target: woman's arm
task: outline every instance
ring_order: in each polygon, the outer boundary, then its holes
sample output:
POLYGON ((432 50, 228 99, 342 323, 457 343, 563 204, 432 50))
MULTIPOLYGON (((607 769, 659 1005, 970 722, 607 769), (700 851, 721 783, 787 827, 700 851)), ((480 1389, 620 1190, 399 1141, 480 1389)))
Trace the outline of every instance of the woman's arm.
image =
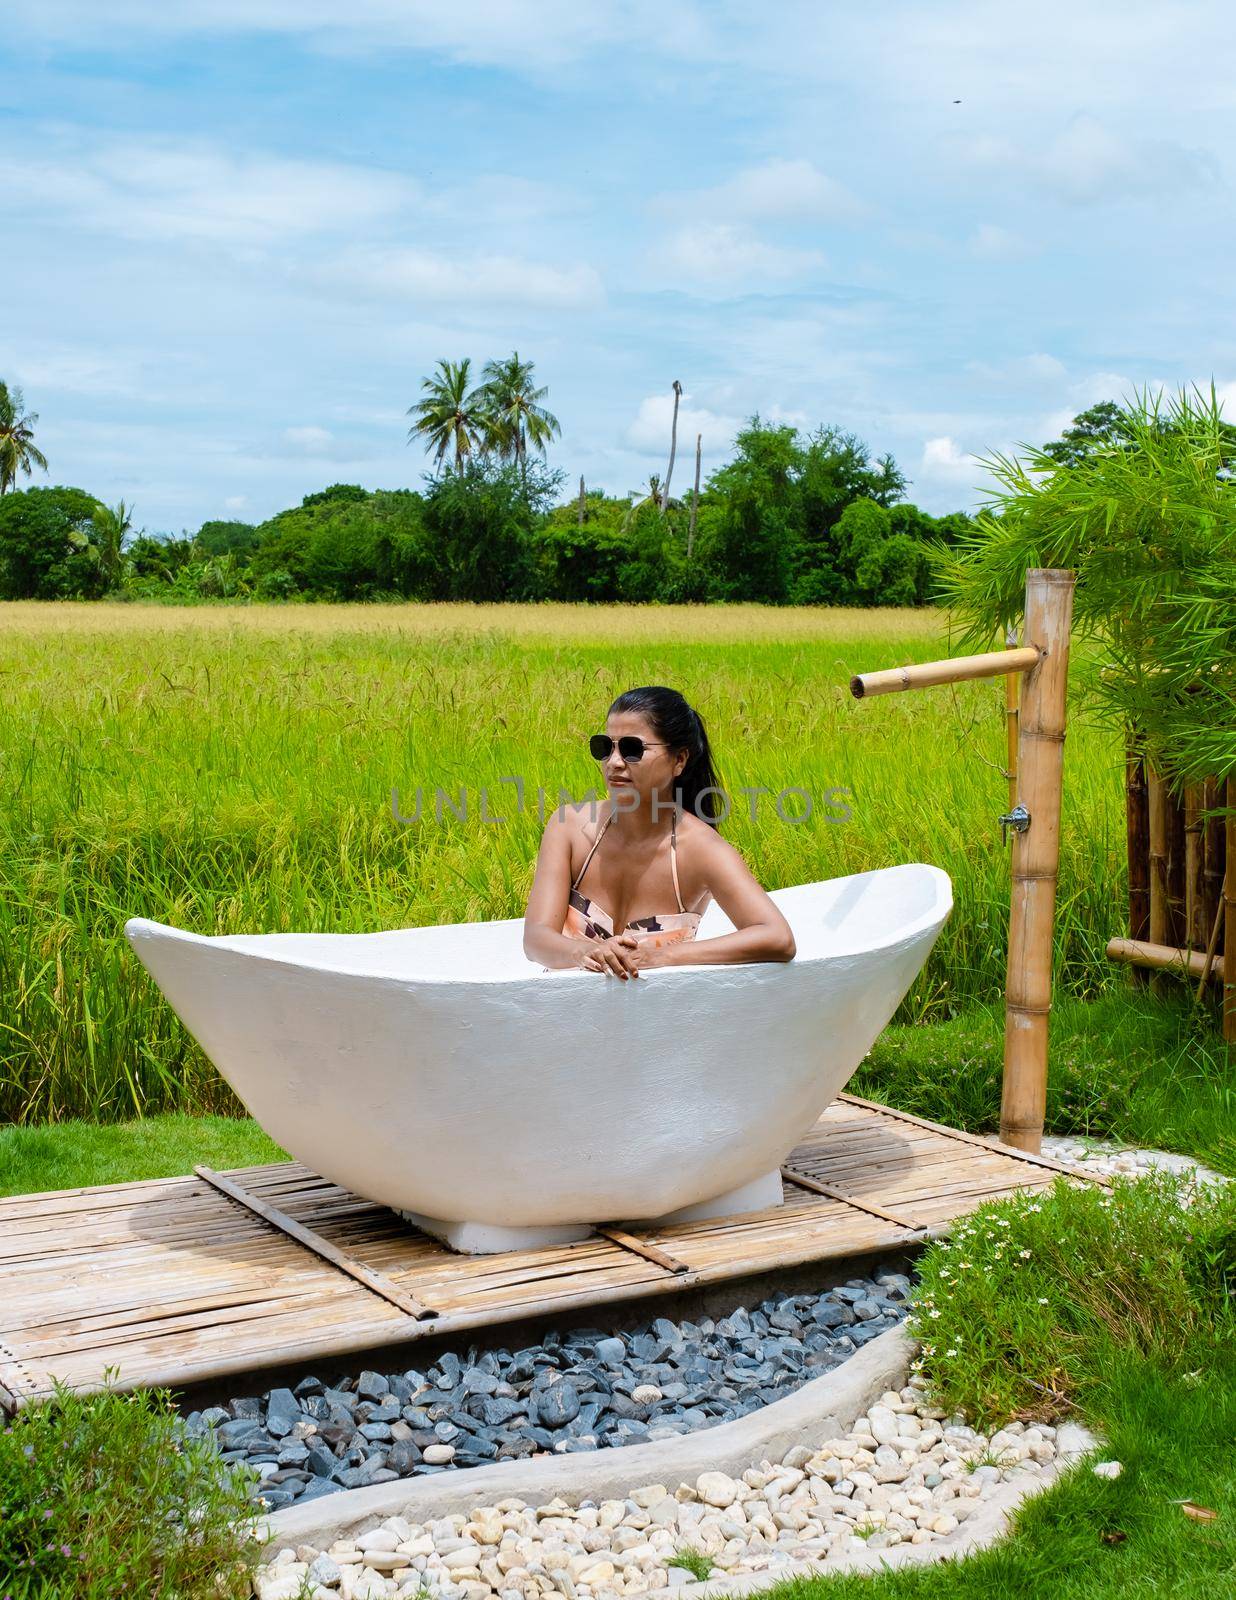
POLYGON ((709 938, 684 941, 652 950, 636 945, 631 954, 639 967, 790 961, 797 951, 793 933, 785 917, 751 872, 740 852, 711 829, 696 838, 704 853, 700 863, 713 897, 734 925, 734 932, 709 938))
POLYGON ((619 949, 615 940, 584 940, 562 933, 562 921, 571 886, 571 830, 574 825, 563 810, 557 810, 547 822, 539 850, 536 870, 524 920, 523 950, 528 959, 552 968, 581 968, 585 970, 608 971, 624 978, 634 975, 634 964, 625 948, 619 949))

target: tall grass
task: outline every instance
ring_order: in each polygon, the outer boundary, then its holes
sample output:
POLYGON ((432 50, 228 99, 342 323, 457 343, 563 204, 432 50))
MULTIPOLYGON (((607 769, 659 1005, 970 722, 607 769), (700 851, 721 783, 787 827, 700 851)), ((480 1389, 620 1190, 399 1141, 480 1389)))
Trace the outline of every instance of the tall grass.
MULTIPOLYGON (((622 688, 656 681, 679 686, 704 716, 735 806, 725 830, 768 889, 909 860, 933 861, 952 874, 957 908, 900 1018, 945 1018, 961 1003, 998 996, 1004 976, 1009 860, 994 819, 1007 803, 1000 680, 856 703, 847 692, 851 673, 948 653, 943 621, 935 612, 701 608, 432 606, 198 609, 20 604, 0 608, 0 1116, 23 1122, 87 1115, 105 1121, 161 1109, 230 1109, 229 1095, 128 950, 121 929, 136 914, 206 933, 278 930, 356 931, 522 914, 540 834, 535 791, 583 797, 599 780, 584 743, 622 688), (771 795, 790 786, 808 790, 816 810, 801 826, 778 820, 771 795), (827 821, 824 794, 849 789, 850 821, 827 821), (437 786, 469 804, 466 822, 433 803, 437 786), (391 791, 411 816, 419 784, 424 802, 419 823, 395 819, 391 791), (752 821, 741 786, 765 785, 752 821), (505 823, 481 821, 481 787, 505 823), (525 780, 525 811, 516 812, 512 776, 525 780)), ((1109 735, 1077 723, 1069 730, 1057 946, 1058 982, 1079 997, 1115 981, 1102 961, 1103 942, 1122 925, 1123 830, 1120 755, 1109 735)))

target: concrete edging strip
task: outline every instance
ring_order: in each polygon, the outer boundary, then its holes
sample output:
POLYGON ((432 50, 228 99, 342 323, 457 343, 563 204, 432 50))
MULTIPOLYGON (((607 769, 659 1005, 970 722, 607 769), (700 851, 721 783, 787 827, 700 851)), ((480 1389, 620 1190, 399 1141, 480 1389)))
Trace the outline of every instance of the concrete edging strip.
POLYGON ((419 1524, 513 1496, 539 1506, 559 1495, 572 1501, 623 1497, 633 1486, 660 1481, 672 1486, 710 1469, 738 1474, 762 1458, 779 1459, 797 1444, 820 1442, 844 1433, 881 1393, 904 1385, 916 1344, 900 1326, 878 1335, 839 1367, 773 1403, 736 1420, 676 1438, 591 1452, 572 1452, 490 1466, 458 1469, 341 1492, 277 1511, 266 1518, 270 1549, 313 1542, 324 1548, 340 1536, 397 1514, 419 1524))

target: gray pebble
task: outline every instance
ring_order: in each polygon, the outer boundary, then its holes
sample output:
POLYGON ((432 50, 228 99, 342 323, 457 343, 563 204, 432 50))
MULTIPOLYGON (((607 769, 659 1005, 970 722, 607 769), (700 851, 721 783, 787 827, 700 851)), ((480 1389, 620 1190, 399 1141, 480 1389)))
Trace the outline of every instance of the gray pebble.
POLYGON ((258 1493, 277 1507, 357 1487, 549 1452, 583 1452, 681 1436, 748 1414, 789 1394, 802 1383, 831 1369, 905 1315, 912 1284, 906 1275, 879 1268, 873 1275, 818 1294, 780 1295, 753 1307, 738 1307, 721 1317, 675 1322, 663 1316, 620 1336, 593 1328, 549 1333, 542 1344, 511 1350, 445 1352, 428 1371, 386 1375, 368 1370, 333 1387, 313 1373, 260 1399, 248 1396, 189 1416, 185 1427, 207 1439, 227 1461, 266 1462, 267 1476, 258 1493))

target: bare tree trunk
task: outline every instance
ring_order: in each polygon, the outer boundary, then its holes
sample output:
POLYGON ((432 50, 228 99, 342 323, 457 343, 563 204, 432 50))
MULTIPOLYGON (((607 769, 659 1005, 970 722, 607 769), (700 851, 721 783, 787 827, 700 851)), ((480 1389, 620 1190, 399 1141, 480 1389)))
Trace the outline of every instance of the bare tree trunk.
POLYGON ((581 474, 579 482, 578 513, 578 524, 581 528, 584 525, 586 501, 585 494, 585 482, 584 475, 581 474))
POLYGON ((695 468, 694 487, 689 519, 687 546, 687 559, 691 559, 697 522, 700 483, 702 434, 697 434, 695 457, 695 468))
POLYGON ((672 474, 675 462, 678 413, 682 387, 678 380, 674 380, 673 386, 674 400, 670 454, 666 477, 661 496, 661 513, 663 517, 668 505, 672 474))

